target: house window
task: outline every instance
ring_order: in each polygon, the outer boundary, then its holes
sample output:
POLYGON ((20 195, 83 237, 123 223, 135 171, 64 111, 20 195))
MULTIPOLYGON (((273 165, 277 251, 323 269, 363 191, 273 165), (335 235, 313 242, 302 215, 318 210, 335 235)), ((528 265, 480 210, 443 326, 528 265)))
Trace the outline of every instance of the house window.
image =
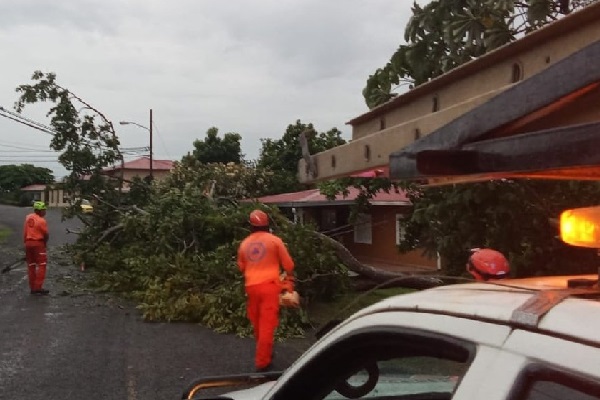
POLYGON ((396 245, 400 245, 400 243, 404 240, 406 233, 406 231, 403 223, 406 218, 406 215, 402 214, 396 214, 396 245))
POLYGON ((421 132, 419 128, 418 128, 416 129, 415 130, 414 135, 414 139, 415 141, 420 139, 421 137, 421 132))
POLYGON ((372 219, 370 214, 364 214, 360 213, 357 217, 356 221, 354 225, 354 242, 357 243, 372 244, 372 219))
POLYGON ((439 111, 439 99, 437 95, 432 98, 432 112, 436 112, 439 111))
POLYGON ((302 208, 294 208, 296 207, 292 208, 293 220, 295 224, 304 224, 304 209, 302 208))
POLYGON ((511 78, 513 83, 515 83, 519 81, 523 78, 522 66, 518 63, 514 63, 512 67, 512 76, 511 78))
POLYGON ((386 127, 386 122, 384 117, 381 117, 379 123, 380 121, 380 130, 384 130, 386 127))
POLYGON ((336 210, 334 209, 324 209, 322 210, 321 219, 321 229, 324 231, 328 231, 336 228, 336 210))

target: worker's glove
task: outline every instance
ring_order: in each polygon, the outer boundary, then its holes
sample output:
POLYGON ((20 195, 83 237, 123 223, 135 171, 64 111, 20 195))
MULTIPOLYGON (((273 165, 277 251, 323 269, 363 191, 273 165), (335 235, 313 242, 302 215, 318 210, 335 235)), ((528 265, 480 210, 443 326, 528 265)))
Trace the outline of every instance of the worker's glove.
POLYGON ((294 275, 285 273, 280 276, 281 291, 284 292, 290 292, 290 293, 294 291, 294 275))

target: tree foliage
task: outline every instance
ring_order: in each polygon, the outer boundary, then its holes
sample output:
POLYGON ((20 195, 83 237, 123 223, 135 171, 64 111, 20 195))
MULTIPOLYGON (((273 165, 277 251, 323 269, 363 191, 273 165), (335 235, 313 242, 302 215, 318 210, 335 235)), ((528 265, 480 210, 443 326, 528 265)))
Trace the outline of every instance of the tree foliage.
MULTIPOLYGON (((171 176, 150 186, 151 193, 143 210, 132 208, 125 212, 108 209, 101 215, 94 214, 95 223, 83 234, 73 250, 87 266, 97 272, 98 284, 102 289, 130 294, 137 301, 145 319, 149 320, 188 321, 199 322, 218 331, 247 335, 251 332, 246 316, 245 299, 242 276, 236 264, 236 251, 241 240, 249 233, 248 214, 252 209, 262 206, 249 202, 238 202, 239 198, 248 194, 253 188, 240 189, 248 182, 259 181, 261 177, 254 174, 256 170, 240 165, 209 164, 198 169, 191 160, 177 164, 171 176), (121 228, 107 232, 106 219, 108 214, 114 219, 109 226, 121 228)), ((298 287, 305 305, 310 302, 327 301, 344 292, 347 285, 346 270, 326 243, 317 240, 308 226, 283 223, 283 217, 274 210, 265 209, 274 221, 273 228, 285 241, 295 262, 298 287)), ((301 335, 310 322, 307 313, 303 310, 284 311, 279 332, 280 337, 301 335)))
POLYGON ((567 1, 563 0, 529 0, 523 1, 503 0, 433 0, 422 7, 415 2, 412 8, 412 15, 405 29, 404 39, 407 43, 399 46, 386 65, 376 70, 368 79, 363 94, 368 107, 372 108, 389 100, 397 95, 396 90, 402 86, 407 85, 411 88, 417 86, 458 66, 533 31, 571 11, 582 8, 596 0, 567 1))
POLYGON ((36 71, 32 76, 33 84, 21 85, 15 90, 21 95, 15 104, 16 112, 22 112, 27 105, 40 102, 49 102, 53 104, 47 114, 50 118, 50 124, 54 132, 50 145, 51 149, 61 152, 58 160, 70 173, 65 182, 64 187, 68 193, 86 196, 98 192, 104 188, 109 189, 115 186, 107 186, 107 181, 101 177, 102 169, 112 165, 122 159, 118 146, 119 142, 112 123, 107 117, 91 105, 75 94, 57 83, 55 74, 36 71))
POLYGON ((20 189, 26 186, 34 184, 47 184, 54 183, 54 178, 51 170, 29 164, 23 164, 19 165, 4 165, 0 166, 0 202, 5 204, 20 205, 20 206, 31 205, 31 201, 32 197, 26 193, 20 191, 20 189))
POLYGON ((490 247, 503 252, 510 260, 512 276, 518 277, 562 274, 591 273, 597 271, 597 252, 567 245, 559 239, 558 217, 564 209, 600 204, 600 182, 588 182, 527 180, 497 180, 488 182, 459 185, 455 187, 423 188, 409 186, 407 190, 414 207, 411 217, 403 221, 406 234, 400 250, 424 249, 429 255, 441 254, 444 261, 444 269, 449 273, 459 275, 464 272, 469 248, 490 247))
POLYGON ((241 134, 230 132, 224 134, 222 138, 219 135, 218 128, 212 127, 206 131, 206 137, 202 140, 197 140, 193 142, 194 148, 192 154, 188 156, 193 158, 204 164, 213 163, 234 163, 238 164, 242 162, 243 158, 241 151, 241 134))
POLYGON ((312 123, 305 124, 298 119, 295 124, 289 124, 281 139, 262 139, 262 147, 257 165, 260 168, 272 171, 273 175, 272 184, 267 189, 269 194, 291 192, 304 189, 298 180, 297 173, 298 162, 302 157, 302 151, 299 141, 299 137, 302 132, 309 131, 308 144, 311 155, 345 143, 345 140, 341 137, 341 133, 338 129, 334 128, 326 132, 317 133, 312 123))
POLYGON ((47 184, 54 183, 54 177, 51 170, 47 168, 37 167, 30 164, 22 164, 20 165, 4 165, 0 166, 0 192, 4 193, 15 191, 23 187, 34 184, 47 184))

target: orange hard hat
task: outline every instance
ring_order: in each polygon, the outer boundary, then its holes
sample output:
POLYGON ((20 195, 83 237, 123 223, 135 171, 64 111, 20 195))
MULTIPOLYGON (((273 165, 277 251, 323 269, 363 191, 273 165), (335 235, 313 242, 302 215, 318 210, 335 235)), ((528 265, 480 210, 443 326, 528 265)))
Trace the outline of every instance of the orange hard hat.
POLYGON ((492 249, 485 248, 483 249, 473 249, 473 254, 469 257, 467 265, 467 271, 473 275, 478 280, 502 279, 508 277, 510 270, 508 261, 502 253, 492 249))
POLYGON ((249 217, 249 221, 252 226, 259 227, 264 227, 269 225, 269 219, 266 213, 260 210, 255 210, 251 212, 249 217))

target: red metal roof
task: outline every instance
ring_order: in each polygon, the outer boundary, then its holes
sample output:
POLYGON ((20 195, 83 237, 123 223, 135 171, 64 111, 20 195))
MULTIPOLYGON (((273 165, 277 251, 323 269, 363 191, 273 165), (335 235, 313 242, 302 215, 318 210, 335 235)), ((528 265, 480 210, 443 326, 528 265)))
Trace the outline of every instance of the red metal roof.
MULTIPOLYGON (((349 189, 349 195, 345 197, 339 193, 333 201, 328 200, 324 194, 321 194, 319 189, 314 189, 297 192, 265 196, 257 199, 260 203, 292 207, 329 205, 340 205, 349 204, 353 202, 359 194, 359 190, 353 187, 349 189)), ((392 189, 389 194, 383 191, 378 192, 370 201, 372 205, 407 205, 411 204, 404 191, 397 193, 392 189)))
MULTIPOLYGON (((137 159, 130 161, 125 162, 122 166, 120 164, 116 164, 114 167, 106 169, 106 171, 111 171, 124 169, 127 170, 150 170, 150 162, 149 157, 142 157, 137 159)), ((163 170, 170 171, 174 166, 174 162, 170 160, 160 160, 152 159, 152 169, 156 171, 157 170, 163 170)))
POLYGON ((33 185, 29 185, 22 188, 19 190, 26 191, 43 191, 46 189, 47 185, 43 184, 31 184, 33 185))

